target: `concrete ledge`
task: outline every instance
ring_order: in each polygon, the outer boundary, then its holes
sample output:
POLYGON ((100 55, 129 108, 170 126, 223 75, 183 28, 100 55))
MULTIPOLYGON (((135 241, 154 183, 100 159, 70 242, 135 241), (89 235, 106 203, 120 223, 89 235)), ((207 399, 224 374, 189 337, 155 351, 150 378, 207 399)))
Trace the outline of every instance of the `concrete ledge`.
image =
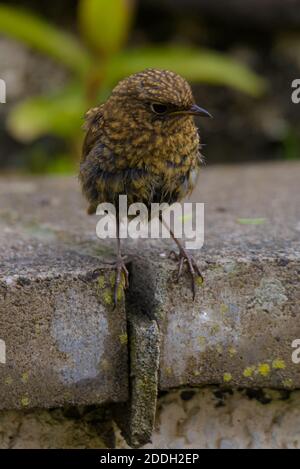
MULTIPOLYGON (((1 337, 6 343, 6 365, 1 364, 0 408, 37 407, 50 407, 73 403, 85 404, 121 401, 127 399, 127 366, 126 323, 124 306, 111 313, 111 273, 105 268, 98 272, 96 276, 92 273, 97 266, 87 257, 77 255, 73 252, 55 252, 59 257, 59 264, 69 265, 70 257, 76 266, 74 272, 65 272, 60 268, 56 274, 49 275, 47 268, 55 262, 54 252, 47 257, 43 249, 44 267, 40 265, 36 276, 29 274, 2 277, 0 285, 1 337)), ((34 263, 37 253, 32 254, 28 262, 34 263)))
MULTIPOLYGON (((285 263, 280 260, 244 259, 218 259, 214 256, 204 267, 205 284, 200 288, 195 301, 191 301, 190 282, 184 278, 179 286, 174 281, 174 267, 166 262, 154 262, 149 259, 147 263, 135 267, 138 281, 135 286, 138 290, 143 288, 143 279, 148 281, 151 274, 153 291, 152 311, 158 321, 161 337, 160 368, 159 388, 164 391, 178 386, 217 384, 236 387, 265 387, 285 389, 300 388, 300 365, 292 363, 292 342, 300 336, 299 304, 300 300, 299 281, 300 261, 291 260, 285 263)), ((198 262, 205 263, 203 256, 198 262)))
MULTIPOLYGON (((179 286, 174 282, 175 264, 166 257, 169 243, 145 242, 127 243, 125 250, 131 257, 131 286, 128 298, 131 308, 157 321, 160 333, 160 389, 164 390, 183 385, 223 384, 227 386, 264 387, 293 389, 300 387, 299 365, 293 364, 291 342, 300 337, 299 292, 300 255, 299 236, 300 230, 299 163, 236 167, 205 168, 194 198, 206 203, 206 238, 204 250, 195 254, 203 270, 205 282, 198 292, 196 302, 192 303, 188 279, 183 278, 179 286)), ((87 218, 75 179, 41 179, 1 180, 0 199, 1 262, 0 285, 0 336, 7 344, 7 364, 0 364, 0 394, 1 408, 44 407, 74 403, 122 402, 128 399, 127 321, 124 303, 114 312, 111 306, 112 269, 102 262, 111 258, 112 248, 109 243, 100 243, 95 236, 95 218, 87 218)))
POLYGON ((216 384, 239 387, 265 387, 289 389, 300 388, 300 365, 292 363, 292 342, 300 337, 300 197, 298 185, 299 164, 275 164, 269 165, 212 168, 203 171, 201 183, 193 196, 194 200, 205 201, 205 247, 195 254, 206 281, 199 287, 195 303, 191 298, 189 278, 182 278, 179 285, 175 280, 177 266, 165 257, 167 252, 162 245, 147 248, 142 256, 133 263, 133 278, 131 286, 138 303, 144 303, 144 311, 149 313, 149 306, 159 325, 161 337, 160 374, 160 390, 166 390, 177 386, 216 384))
MULTIPOLYGON (((68 182, 74 191, 77 183, 73 180, 21 180, 1 181, 0 236, 1 245, 0 290, 0 338, 6 342, 6 364, 0 363, 0 409, 61 406, 67 404, 85 404, 126 401, 128 397, 127 338, 124 299, 120 299, 120 306, 112 313, 112 285, 114 281, 114 272, 108 265, 102 265, 98 258, 83 252, 80 246, 81 232, 72 221, 77 222, 77 214, 68 203, 68 182)), ((86 219, 82 214, 81 224, 86 219)))

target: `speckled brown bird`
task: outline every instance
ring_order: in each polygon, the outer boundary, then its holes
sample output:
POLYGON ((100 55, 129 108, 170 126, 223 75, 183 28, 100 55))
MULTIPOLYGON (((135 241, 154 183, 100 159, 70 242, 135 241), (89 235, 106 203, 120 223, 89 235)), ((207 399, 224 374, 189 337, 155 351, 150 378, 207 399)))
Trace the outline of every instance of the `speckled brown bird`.
MULTIPOLYGON (((88 111, 86 115, 86 127, 87 133, 84 142, 79 176, 83 192, 89 203, 88 213, 94 214, 99 203, 108 202, 118 205, 119 195, 126 194, 128 198, 128 205, 135 202, 142 202, 148 207, 154 202, 171 204, 180 200, 191 192, 194 186, 201 161, 199 136, 193 116, 211 116, 208 112, 195 104, 191 88, 186 80, 173 72, 166 70, 148 69, 123 79, 114 89, 105 103, 88 111)), ((193 296, 195 296, 195 277, 202 275, 193 258, 169 230, 179 249, 179 279, 185 260, 191 275, 193 296)), ((128 273, 121 253, 119 236, 117 232, 117 255, 114 300, 116 305, 119 286, 123 272, 125 278, 125 287, 128 287, 128 273)))

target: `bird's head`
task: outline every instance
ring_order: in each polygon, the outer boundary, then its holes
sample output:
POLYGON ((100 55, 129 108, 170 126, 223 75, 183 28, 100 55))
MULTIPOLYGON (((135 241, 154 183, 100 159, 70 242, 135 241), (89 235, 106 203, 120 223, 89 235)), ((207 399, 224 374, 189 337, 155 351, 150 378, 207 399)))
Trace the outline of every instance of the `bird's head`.
POLYGON ((189 116, 211 116, 206 110, 196 105, 191 88, 187 81, 176 73, 167 70, 149 69, 144 70, 144 71, 134 74, 123 80, 115 87, 110 98, 107 102, 110 116, 114 119, 118 118, 130 121, 134 126, 134 122, 149 130, 150 125, 161 126, 165 126, 172 121, 189 116))

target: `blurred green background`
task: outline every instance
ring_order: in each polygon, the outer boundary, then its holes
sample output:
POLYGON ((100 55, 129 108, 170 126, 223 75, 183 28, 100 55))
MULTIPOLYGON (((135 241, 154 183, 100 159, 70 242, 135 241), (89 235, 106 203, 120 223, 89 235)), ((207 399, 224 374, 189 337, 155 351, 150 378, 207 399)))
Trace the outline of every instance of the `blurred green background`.
POLYGON ((0 172, 67 173, 76 172, 83 135, 83 115, 88 108, 105 100, 114 85, 125 76, 148 67, 167 68, 182 74, 191 82, 198 103, 209 110, 216 117, 212 122, 199 121, 207 164, 273 159, 292 159, 300 157, 300 106, 291 103, 291 81, 300 76, 300 2, 293 0, 269 0, 143 0, 92 0, 39 2, 31 0, 0 1, 0 78, 5 80, 7 88, 7 104, 0 104, 0 172))

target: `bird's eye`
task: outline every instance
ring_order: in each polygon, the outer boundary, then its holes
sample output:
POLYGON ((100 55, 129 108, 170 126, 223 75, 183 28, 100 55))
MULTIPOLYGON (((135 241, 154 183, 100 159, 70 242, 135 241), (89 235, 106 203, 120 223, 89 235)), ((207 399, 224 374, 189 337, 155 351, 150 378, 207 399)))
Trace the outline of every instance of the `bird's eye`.
POLYGON ((155 113, 161 115, 165 114, 168 110, 168 109, 167 105, 158 103, 152 103, 151 106, 151 110, 155 113))

